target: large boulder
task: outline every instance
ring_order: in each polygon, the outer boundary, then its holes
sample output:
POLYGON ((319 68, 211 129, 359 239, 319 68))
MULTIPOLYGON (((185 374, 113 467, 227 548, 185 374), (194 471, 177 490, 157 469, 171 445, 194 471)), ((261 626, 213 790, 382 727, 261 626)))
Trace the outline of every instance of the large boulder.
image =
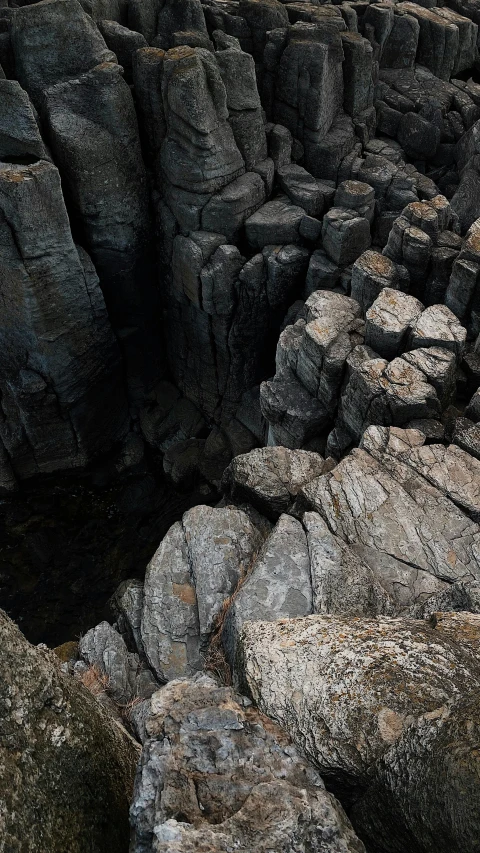
POLYGON ((53 653, 31 646, 4 612, 0 610, 0 666, 2 674, 0 685, 0 785, 2 805, 0 809, 0 836, 3 849, 28 853, 92 853, 127 853, 129 837, 128 806, 132 791, 138 748, 125 730, 107 716, 90 693, 74 679, 60 671, 60 662, 53 653))
POLYGON ((244 677, 258 707, 281 724, 318 768, 332 790, 349 805, 354 826, 374 853, 398 853, 407 849, 413 853, 458 853, 479 850, 480 818, 477 806, 480 774, 478 744, 480 615, 461 613, 438 613, 428 621, 383 618, 368 620, 313 616, 274 623, 246 623, 240 640, 244 677))
POLYGON ((252 514, 235 507, 211 508, 207 506, 198 506, 185 513, 181 521, 171 527, 148 566, 145 580, 141 632, 144 649, 149 662, 161 681, 191 675, 202 669, 209 642, 225 604, 247 572, 267 532, 252 514))
POLYGON ((364 853, 364 846, 355 835, 341 806, 326 790, 320 776, 300 755, 284 732, 252 707, 249 700, 236 694, 231 688, 219 686, 212 678, 202 675, 190 680, 175 680, 152 697, 151 713, 146 722, 146 739, 137 776, 131 814, 133 830, 132 853, 190 853, 197 851, 217 853, 236 849, 261 853, 364 853))

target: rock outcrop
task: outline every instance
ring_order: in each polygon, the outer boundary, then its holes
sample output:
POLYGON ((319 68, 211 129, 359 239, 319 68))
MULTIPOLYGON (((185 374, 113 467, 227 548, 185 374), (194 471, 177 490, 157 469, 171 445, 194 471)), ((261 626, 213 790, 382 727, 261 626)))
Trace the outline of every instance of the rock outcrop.
POLYGON ((93 849, 99 853, 127 853, 129 841, 128 808, 132 792, 138 748, 125 730, 109 719, 86 689, 60 671, 60 663, 53 653, 31 646, 4 613, 0 610, 1 658, 2 679, 0 690, 0 782, 2 793, 2 808, 0 812, 0 833, 5 849, 18 849, 34 853, 42 851, 84 853, 93 849))
POLYGON ((249 700, 218 684, 211 677, 199 676, 192 680, 176 680, 152 697, 151 712, 146 724, 146 737, 137 776, 131 814, 133 832, 132 853, 205 850, 224 851, 231 846, 266 853, 273 848, 280 853, 316 851, 326 853, 363 853, 364 846, 355 835, 341 806, 326 790, 318 773, 300 755, 281 729, 253 708, 249 700))
POLYGON ((245 677, 254 699, 263 710, 283 725, 328 781, 330 787, 349 802, 353 824, 373 851, 398 851, 406 848, 415 851, 475 849, 478 836, 478 813, 475 807, 479 761, 475 745, 476 710, 478 705, 478 651, 480 616, 462 614, 438 614, 432 622, 383 619, 377 621, 347 620, 336 617, 316 617, 275 623, 251 623, 243 629, 241 648, 245 677))

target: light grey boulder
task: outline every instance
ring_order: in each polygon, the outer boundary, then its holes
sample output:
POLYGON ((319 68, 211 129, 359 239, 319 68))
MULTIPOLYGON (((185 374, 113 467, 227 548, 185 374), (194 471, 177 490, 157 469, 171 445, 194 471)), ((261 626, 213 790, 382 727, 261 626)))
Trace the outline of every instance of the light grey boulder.
POLYGON ((322 517, 316 512, 305 512, 302 520, 306 531, 312 583, 313 599, 313 612, 320 614, 334 614, 352 617, 364 617, 375 616, 383 612, 388 612, 388 597, 380 584, 376 581, 372 571, 368 564, 340 538, 332 534, 322 517))
POLYGON ((388 287, 384 287, 375 301, 366 312, 365 344, 369 346, 383 358, 390 360, 401 354, 407 343, 409 333, 411 328, 419 318, 424 308, 421 302, 414 297, 388 287))
POLYGON ((352 365, 340 398, 337 425, 345 427, 356 441, 360 441, 361 436, 367 427, 373 424, 401 426, 416 418, 439 418, 441 411, 441 405, 435 389, 428 381, 424 373, 401 357, 397 357, 390 363, 383 359, 376 357, 352 365))
POLYGON ((413 350, 402 355, 403 360, 420 370, 424 375, 426 379, 436 390, 442 408, 446 408, 452 401, 456 393, 457 360, 454 353, 450 350, 439 347, 432 346, 413 350))
POLYGON ((480 616, 466 613, 437 614, 431 622, 383 617, 373 620, 314 616, 274 623, 249 623, 244 626, 240 642, 246 681, 256 704, 285 728, 329 782, 329 786, 346 798, 355 828, 365 834, 372 848, 398 853, 398 840, 416 853, 469 849, 475 849, 479 828, 476 801, 478 789, 478 758, 475 735, 480 678, 478 662, 480 616), (425 827, 423 812, 436 815, 425 827))
POLYGON ((467 332, 450 309, 445 305, 434 305, 426 309, 412 325, 410 340, 411 349, 428 346, 440 347, 453 351, 457 358, 461 358, 465 344, 467 332))
POLYGON ((148 566, 145 580, 141 632, 145 655, 161 682, 202 670, 209 641, 227 599, 232 595, 250 567, 267 531, 263 528, 259 529, 244 510, 234 507, 212 508, 205 506, 198 506, 184 514, 183 519, 172 526, 148 566))
MULTIPOLYGON (((331 531, 350 545, 360 545, 380 551, 391 560, 428 573, 447 582, 478 582, 480 578, 478 555, 480 532, 479 526, 438 489, 407 464, 388 456, 387 463, 379 461, 363 449, 354 449, 333 471, 309 483, 300 493, 306 507, 319 512, 326 521, 331 531)), ((414 433, 414 441, 422 444, 424 436, 416 431, 408 431, 414 433)))
POLYGON ((363 436, 362 446, 387 468, 394 468, 394 460, 397 459, 420 475, 476 521, 480 521, 480 461, 454 444, 447 446, 440 444, 425 444, 421 433, 415 439, 414 447, 411 443, 412 432, 391 428, 371 427, 363 436))
POLYGON ((236 456, 225 471, 222 483, 222 487, 227 497, 238 502, 248 502, 260 512, 270 518, 276 519, 281 513, 288 512, 300 488, 323 472, 325 462, 320 454, 301 450, 290 450, 284 446, 256 448, 249 453, 236 456))
POLYGON ((203 675, 190 680, 173 681, 152 697, 151 712, 146 722, 147 737, 138 771, 131 811, 133 834, 131 853, 186 853, 207 849, 215 853, 236 847, 265 853, 272 850, 288 853, 294 849, 301 853, 364 853, 364 846, 356 837, 340 805, 326 789, 318 773, 300 754, 278 726, 262 717, 248 699, 217 683, 213 678, 203 675))
POLYGON ((299 521, 287 515, 281 515, 270 535, 265 542, 252 568, 234 597, 226 615, 222 630, 222 641, 227 659, 233 668, 235 664, 236 647, 241 628, 246 621, 273 621, 284 618, 293 618, 307 615, 313 612, 312 601, 312 583, 310 571, 310 561, 304 529, 299 521))
POLYGON ((96 668, 101 675, 105 677, 107 694, 120 706, 126 707, 130 703, 135 700, 146 698, 158 689, 158 684, 150 671, 141 665, 138 655, 129 651, 122 637, 108 622, 104 621, 88 631, 79 641, 79 653, 82 659, 90 666, 96 668))
POLYGON ((397 265, 389 258, 373 250, 367 250, 356 260, 352 267, 351 290, 351 297, 360 304, 364 313, 371 307, 384 288, 397 290, 402 288, 402 282, 397 265))

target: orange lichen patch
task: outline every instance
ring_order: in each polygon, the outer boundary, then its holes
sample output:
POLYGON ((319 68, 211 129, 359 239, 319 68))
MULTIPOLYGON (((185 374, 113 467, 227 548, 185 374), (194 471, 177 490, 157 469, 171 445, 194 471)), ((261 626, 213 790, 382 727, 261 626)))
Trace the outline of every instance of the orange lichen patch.
POLYGON ((173 595, 180 599, 183 603, 190 605, 195 605, 197 600, 195 588, 189 584, 180 584, 172 583, 172 591, 173 595))
POLYGON ((389 275, 392 271, 393 265, 391 260, 377 252, 369 250, 364 253, 361 259, 361 266, 368 271, 372 271, 377 274, 383 276, 389 275))

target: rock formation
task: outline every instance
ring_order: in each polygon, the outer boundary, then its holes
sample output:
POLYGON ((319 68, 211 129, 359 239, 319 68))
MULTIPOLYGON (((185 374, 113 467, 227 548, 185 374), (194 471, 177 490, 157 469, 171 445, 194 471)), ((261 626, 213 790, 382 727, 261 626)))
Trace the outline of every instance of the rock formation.
POLYGON ((300 0, 1 0, 0 23, 0 290, 3 323, 0 353, 0 492, 8 521, 0 540, 0 590, 30 601, 17 618, 31 618, 38 586, 29 575, 29 561, 55 599, 47 614, 61 609, 61 585, 82 611, 90 577, 110 597, 111 623, 98 602, 78 644, 63 649, 60 671, 45 652, 28 647, 6 619, 5 735, 7 806, 0 814, 11 849, 122 850, 127 843, 123 789, 134 753, 120 722, 144 745, 131 812, 133 853, 228 849, 339 852, 404 853, 469 853, 478 849, 476 734, 480 592, 480 14, 473 0, 386 2, 300 0), (71 523, 62 541, 93 540, 87 555, 59 557, 48 536, 56 517, 47 496, 66 495, 74 482, 92 505, 86 525, 64 501, 71 523), (33 810, 46 779, 49 770, 44 837, 33 838, 34 821, 22 792, 31 781, 33 810), (119 502, 135 535, 127 544, 115 525, 107 551, 96 529, 114 517, 119 502), (286 728, 300 751, 236 689, 242 690, 286 728), (317 774, 321 773, 345 806, 361 841, 317 774), (75 805, 64 817, 56 798, 62 784, 75 805), (83 822, 89 789, 99 796, 83 822), (27 691, 33 706, 13 707, 27 691))
POLYGON ((0 611, 1 657, 0 718, 0 738, 2 807, 0 811, 0 832, 4 848, 31 851, 45 850, 84 853, 92 848, 101 853, 118 853, 129 850, 128 805, 132 792, 138 748, 125 730, 109 719, 86 689, 60 672, 60 663, 53 653, 31 646, 4 613, 0 611))

